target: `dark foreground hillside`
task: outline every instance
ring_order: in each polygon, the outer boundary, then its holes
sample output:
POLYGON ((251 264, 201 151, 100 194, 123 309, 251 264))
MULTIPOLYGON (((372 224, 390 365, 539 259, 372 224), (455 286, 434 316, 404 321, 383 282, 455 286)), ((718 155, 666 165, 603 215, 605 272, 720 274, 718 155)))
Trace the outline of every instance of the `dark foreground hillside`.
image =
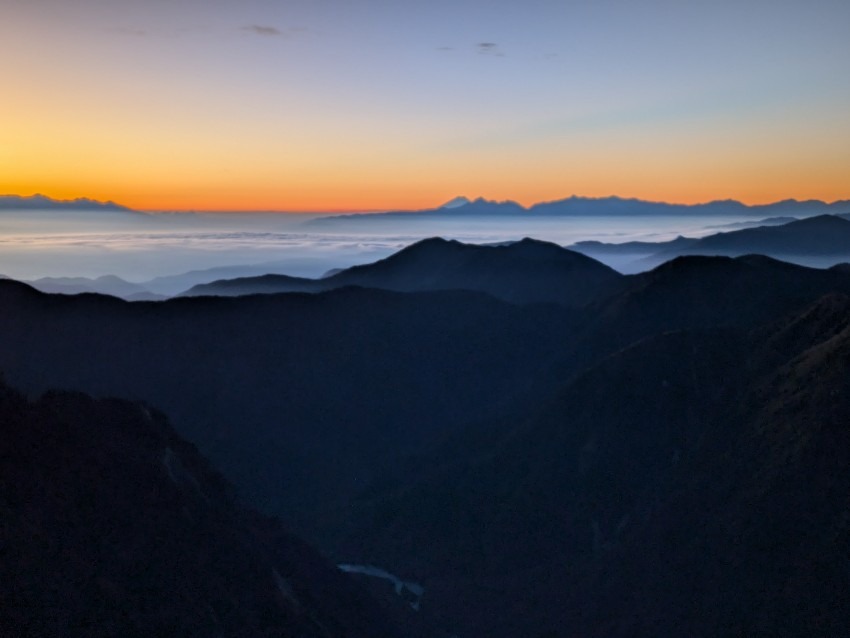
POLYGON ((446 467, 445 454, 433 455, 430 474, 363 498, 345 554, 367 559, 376 555, 423 580, 446 623, 457 622, 459 636, 836 636, 850 626, 850 568, 850 300, 844 295, 830 295, 798 314, 754 330, 689 330, 653 336, 608 357, 564 385, 560 392, 499 442, 478 438, 464 450, 452 450, 455 463, 446 467))
POLYGON ((363 289, 346 289, 320 294, 267 295, 241 298, 190 298, 158 303, 128 303, 110 297, 45 295, 17 282, 2 281, 0 291, 0 367, 18 388, 39 392, 56 387, 83 391, 94 395, 141 399, 164 410, 180 433, 194 443, 229 477, 251 504, 282 517, 301 534, 322 532, 318 521, 323 512, 366 487, 382 469, 399 466, 404 455, 430 446, 468 421, 506 413, 508 398, 525 392, 570 327, 571 314, 555 305, 516 306, 479 294, 459 291, 409 294, 363 289))
POLYGON ((394 600, 391 574, 404 586, 406 613, 437 627, 436 638, 667 636, 834 636, 848 626, 850 512, 850 403, 850 277, 845 269, 814 270, 759 256, 678 258, 646 274, 618 279, 618 288, 579 308, 550 303, 515 304, 473 291, 411 292, 348 288, 323 293, 190 298, 138 305, 91 295, 70 298, 42 294, 15 282, 0 282, 0 362, 12 381, 32 391, 56 386, 143 399, 168 411, 178 429, 210 455, 253 505, 292 521, 337 562, 353 565, 362 583, 394 600))
POLYGON ((284 531, 276 521, 242 508, 232 499, 228 485, 189 444, 175 434, 160 415, 140 405, 117 400, 94 400, 82 394, 52 392, 33 402, 5 386, 0 386, 0 636, 146 636, 356 637, 397 636, 367 596, 303 542, 284 531))

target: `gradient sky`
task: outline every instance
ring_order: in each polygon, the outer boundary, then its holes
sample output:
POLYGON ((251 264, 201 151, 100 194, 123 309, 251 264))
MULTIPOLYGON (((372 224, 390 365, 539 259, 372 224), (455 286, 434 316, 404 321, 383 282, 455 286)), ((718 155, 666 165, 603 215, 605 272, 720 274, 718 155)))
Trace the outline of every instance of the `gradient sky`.
POLYGON ((142 209, 373 210, 429 207, 460 194, 529 203, 577 194, 591 196, 619 195, 691 203, 730 196, 753 204, 789 197, 832 200, 850 197, 850 3, 846 0, 665 1, 429 0, 0 0, 0 192, 111 199, 142 209))

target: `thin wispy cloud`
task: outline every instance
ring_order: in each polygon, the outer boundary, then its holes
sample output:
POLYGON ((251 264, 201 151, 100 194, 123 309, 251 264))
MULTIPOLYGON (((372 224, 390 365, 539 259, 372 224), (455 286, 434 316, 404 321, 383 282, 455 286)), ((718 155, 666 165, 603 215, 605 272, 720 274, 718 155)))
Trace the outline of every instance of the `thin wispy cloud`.
POLYGON ((276 27, 264 25, 249 25, 242 27, 242 30, 263 37, 277 37, 282 36, 285 34, 276 27))
POLYGON ((500 49, 498 44, 493 42, 480 42, 475 45, 477 53, 481 55, 486 55, 498 57, 504 57, 504 53, 500 49))

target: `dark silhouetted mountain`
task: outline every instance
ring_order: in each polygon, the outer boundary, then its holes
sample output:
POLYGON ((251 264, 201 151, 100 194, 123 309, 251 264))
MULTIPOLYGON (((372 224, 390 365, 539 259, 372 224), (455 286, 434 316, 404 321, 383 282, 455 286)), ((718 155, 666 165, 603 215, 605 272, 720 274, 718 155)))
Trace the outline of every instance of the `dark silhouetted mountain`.
POLYGON ((841 262, 843 263, 836 264, 831 267, 830 270, 847 274, 850 274, 850 263, 846 262, 841 262))
POLYGON ((7 195, 0 196, 0 211, 11 210, 21 211, 26 210, 89 211, 100 210, 118 212, 134 212, 128 208, 112 202, 103 202, 86 198, 81 198, 70 200, 57 200, 39 194, 31 196, 7 195))
POLYGON ((599 636, 836 635, 850 622, 850 609, 843 602, 850 589, 845 557, 850 548, 847 496, 850 491, 850 401, 850 298, 832 294, 799 313, 757 329, 674 332, 648 338, 606 358, 569 381, 553 399, 500 437, 477 437, 466 451, 440 452, 421 462, 431 470, 411 481, 398 475, 380 491, 362 497, 352 518, 358 521, 342 551, 365 561, 373 554, 422 580, 443 617, 461 635, 599 636))
MULTIPOLYGON (((0 280, 0 367, 27 392, 56 386, 149 401, 170 413, 176 428, 214 461, 253 505, 284 516, 339 563, 371 565, 425 587, 420 613, 451 635, 524 636, 836 635, 848 620, 837 603, 847 592, 847 453, 845 433, 850 333, 850 278, 843 269, 817 270, 754 255, 739 257, 679 257, 645 274, 616 278, 619 288, 576 309, 554 304, 513 304, 475 291, 406 292, 348 287, 322 293, 183 298, 157 303, 127 303, 107 296, 47 296, 17 282, 0 280)), ((394 284, 430 263, 474 255, 522 265, 524 251, 556 260, 576 254, 538 241, 478 248, 432 239, 353 273, 394 284)))
POLYGON ((259 264, 224 266, 195 270, 177 274, 162 276, 141 282, 142 286, 153 293, 168 296, 177 295, 197 285, 210 283, 218 280, 251 277, 259 277, 268 274, 283 274, 291 268, 291 264, 284 262, 268 262, 259 264))
POLYGON ((526 238, 521 241, 499 246, 481 246, 434 238, 421 241, 373 264, 353 267, 327 280, 331 282, 406 291, 452 289, 464 289, 485 292, 501 299, 520 303, 555 301, 569 305, 581 305, 592 299, 609 294, 621 284, 622 276, 600 263, 551 243, 526 238))
POLYGON ((761 254, 783 259, 801 261, 814 260, 817 265, 829 265, 836 260, 850 257, 850 220, 840 215, 819 215, 778 225, 762 226, 713 234, 699 239, 681 237, 669 242, 628 242, 620 244, 608 244, 597 242, 579 242, 570 248, 594 257, 603 259, 608 256, 631 256, 635 259, 634 263, 626 266, 625 270, 646 270, 680 255, 713 255, 736 256, 751 254, 761 254))
POLYGON ((592 300, 607 296, 622 287, 623 281, 619 273, 587 257, 547 242, 529 239, 498 246, 482 246, 434 238, 418 242, 384 259, 372 264, 352 267, 319 280, 313 280, 277 275, 221 281, 195 287, 186 292, 185 296, 216 295, 228 296, 263 293, 309 291, 315 292, 353 285, 408 292, 443 290, 470 290, 484 292, 503 300, 517 303, 554 302, 570 306, 581 306, 592 300))
MULTIPOLYGON (((773 256, 790 255, 847 255, 850 251, 850 221, 836 215, 820 215, 777 226, 753 228, 717 234, 700 239, 696 243, 684 247, 688 254, 723 254, 732 256, 755 253, 773 256)), ((674 251, 680 247, 672 247, 674 251)))
POLYGON ((115 400, 95 400, 83 394, 50 392, 34 402, 0 384, 0 509, 0 635, 11 636, 300 636, 317 638, 399 636, 377 607, 348 577, 324 561, 316 551, 284 530, 278 522, 238 505, 230 488, 190 444, 176 435, 160 414, 138 404, 115 400))
MULTIPOLYGON (((848 390, 850 338, 847 321, 850 311, 847 299, 829 299, 808 314, 814 325, 797 326, 815 337, 783 364, 763 371, 756 366, 740 400, 725 414, 713 420, 701 446, 673 477, 674 488, 644 525, 613 554, 605 572, 612 577, 603 584, 591 617, 593 623, 610 623, 612 613, 621 619, 620 634, 830 636, 842 633, 850 620, 850 613, 843 601, 850 589, 850 576, 842 558, 850 549, 850 526, 845 498, 850 488, 850 447, 848 390), (837 307, 843 321, 833 323, 837 307)), ((764 356, 756 346, 753 360, 764 356)))
POLYGON ((430 447, 469 422, 511 413, 512 400, 531 392, 539 371, 553 361, 574 324, 574 313, 552 304, 516 306, 476 292, 405 293, 349 288, 316 295, 269 295, 238 298, 187 298, 154 303, 127 303, 112 297, 44 295, 18 282, 0 281, 0 365, 14 382, 29 391, 58 387, 149 401, 167 411, 177 429, 215 462, 255 506, 284 516, 288 524, 316 539, 323 530, 321 517, 368 486, 380 470, 397 467, 408 454, 430 447))
POLYGON ((569 246, 569 249, 591 256, 598 255, 638 255, 645 256, 655 254, 664 250, 673 250, 687 249, 697 243, 699 239, 680 236, 672 240, 664 242, 651 242, 633 241, 618 243, 608 243, 597 241, 581 241, 569 246))
POLYGON ((238 296, 258 294, 271 294, 295 292, 321 292, 341 287, 328 282, 337 275, 317 279, 303 278, 280 274, 264 274, 259 276, 241 277, 214 281, 196 285, 178 296, 185 297, 212 296, 238 296))
POLYGON ((627 292, 595 304, 593 311, 599 326, 609 320, 616 321, 618 331, 630 324, 637 334, 653 334, 664 330, 724 326, 749 326, 793 311, 832 291, 850 292, 850 278, 838 271, 811 268, 785 262, 761 255, 745 255, 737 258, 723 257, 689 256, 677 257, 648 272, 630 277, 627 292), (639 323, 646 325, 645 331, 638 328, 639 323))
POLYGON ((780 316, 798 311, 823 295, 833 292, 850 293, 850 278, 843 272, 803 267, 756 255, 735 258, 692 256, 678 257, 649 272, 629 276, 626 289, 621 293, 591 304, 585 310, 577 326, 562 368, 562 373, 566 374, 644 338, 670 331, 719 328, 747 329, 780 316))

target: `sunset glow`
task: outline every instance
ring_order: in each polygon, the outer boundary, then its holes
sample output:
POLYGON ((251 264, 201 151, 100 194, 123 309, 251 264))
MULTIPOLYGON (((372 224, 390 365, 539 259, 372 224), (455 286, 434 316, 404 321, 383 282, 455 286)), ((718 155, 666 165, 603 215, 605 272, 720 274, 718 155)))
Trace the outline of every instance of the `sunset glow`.
POLYGON ((412 209, 430 207, 459 194, 532 203, 578 194, 591 197, 612 195, 688 203, 727 197, 758 204, 785 198, 834 200, 850 198, 850 43, 846 36, 850 5, 838 0, 735 3, 601 2, 385 2, 378 0, 147 2, 128 0, 2 0, 0 87, 0 192, 114 200, 144 210, 271 210, 304 211, 412 209))

